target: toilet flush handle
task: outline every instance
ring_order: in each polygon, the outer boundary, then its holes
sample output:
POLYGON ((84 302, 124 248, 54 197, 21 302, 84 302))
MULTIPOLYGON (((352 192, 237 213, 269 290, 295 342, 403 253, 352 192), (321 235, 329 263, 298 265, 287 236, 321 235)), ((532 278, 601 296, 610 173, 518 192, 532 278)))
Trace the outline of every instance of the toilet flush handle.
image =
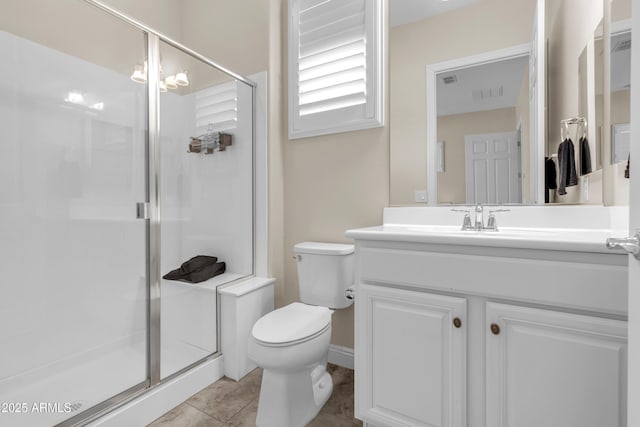
POLYGON ((355 300, 355 289, 352 287, 350 287, 345 290, 345 297, 349 300, 355 300))

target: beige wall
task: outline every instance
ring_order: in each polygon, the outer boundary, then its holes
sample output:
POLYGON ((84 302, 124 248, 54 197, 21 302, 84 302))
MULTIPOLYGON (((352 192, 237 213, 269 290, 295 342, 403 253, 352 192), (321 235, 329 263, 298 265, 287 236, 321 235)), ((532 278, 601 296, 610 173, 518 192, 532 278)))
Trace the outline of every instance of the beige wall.
POLYGON ((285 229, 284 200, 284 163, 285 117, 282 113, 285 82, 282 75, 281 64, 286 52, 283 48, 282 41, 283 37, 282 22, 287 22, 286 4, 279 0, 269 0, 270 7, 269 42, 268 92, 269 102, 268 107, 269 121, 268 174, 269 184, 268 207, 268 252, 269 272, 272 277, 276 278, 275 293, 275 303, 277 307, 284 306, 285 275, 284 266, 285 251, 284 246, 285 229))
MULTIPOLYGON (((3 2, 0 17, 0 28, 19 36, 62 52, 128 75, 132 74, 132 66, 141 61, 145 54, 144 38, 142 32, 80 1, 62 1, 23 0, 3 2)), ((178 10, 174 0, 158 0, 160 8, 148 8, 149 19, 167 26, 167 32, 178 33, 180 25, 167 17, 178 10)), ((135 8, 142 10, 141 4, 135 2, 135 8)))
POLYGON ((442 116, 438 118, 438 141, 445 141, 445 172, 438 174, 438 203, 466 204, 465 141, 465 135, 516 131, 516 111, 514 107, 501 109, 470 113, 442 116))
POLYGON ((611 21, 614 22, 621 20, 630 19, 631 17, 631 0, 611 0, 611 21))
POLYGON ((390 205, 414 205, 414 190, 424 190, 426 186, 426 65, 530 42, 532 33, 535 0, 485 0, 470 6, 420 21, 391 29, 389 39, 390 63, 390 205))
MULTIPOLYGON (((299 300, 297 269, 292 250, 294 244, 304 241, 337 242, 352 243, 343 236, 347 229, 382 224, 382 208, 388 205, 389 195, 389 134, 388 127, 285 141, 283 148, 284 170, 284 305, 299 300)), ((333 314, 333 344, 353 348, 353 308, 338 310, 333 314)), ((283 76, 283 100, 286 100, 287 38, 283 36, 281 69, 283 76)), ((284 101, 280 113, 283 117, 287 117, 287 105, 284 101)), ((283 19, 283 35, 287 30, 283 19)), ((287 1, 282 0, 284 9, 287 1)))
POLYGON ((141 21, 162 33, 212 59, 218 63, 242 75, 248 75, 267 70, 269 64, 271 5, 270 0, 252 0, 248 2, 233 2, 221 0, 105 0, 106 3, 141 21))

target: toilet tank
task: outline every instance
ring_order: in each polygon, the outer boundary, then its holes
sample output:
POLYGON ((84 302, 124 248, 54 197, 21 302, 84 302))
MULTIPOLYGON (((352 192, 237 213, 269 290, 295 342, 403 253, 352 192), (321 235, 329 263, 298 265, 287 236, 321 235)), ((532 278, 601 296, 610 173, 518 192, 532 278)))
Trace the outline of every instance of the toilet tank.
POLYGON ((300 299, 303 303, 339 309, 349 307, 354 302, 345 297, 345 290, 354 284, 354 245, 344 244, 312 242, 303 242, 295 245, 294 250, 297 260, 297 265, 300 299))

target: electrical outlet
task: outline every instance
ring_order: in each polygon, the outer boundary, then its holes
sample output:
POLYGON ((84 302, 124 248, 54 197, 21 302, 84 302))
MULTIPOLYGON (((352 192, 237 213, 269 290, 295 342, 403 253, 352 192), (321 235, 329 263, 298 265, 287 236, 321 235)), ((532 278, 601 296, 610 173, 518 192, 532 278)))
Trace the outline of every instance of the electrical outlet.
POLYGON ((427 199, 427 195, 426 190, 415 190, 414 193, 414 201, 418 203, 426 203, 427 199))

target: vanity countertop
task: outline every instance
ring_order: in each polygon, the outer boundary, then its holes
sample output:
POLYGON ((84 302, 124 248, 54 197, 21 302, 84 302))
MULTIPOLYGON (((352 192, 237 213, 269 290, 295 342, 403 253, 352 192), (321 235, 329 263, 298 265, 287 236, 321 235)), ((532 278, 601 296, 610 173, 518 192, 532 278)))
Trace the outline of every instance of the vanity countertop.
POLYGON ((353 239, 368 240, 397 241, 421 243, 511 248, 568 251, 578 252, 613 253, 626 254, 623 250, 607 250, 605 243, 608 237, 623 237, 628 233, 624 230, 597 229, 545 228, 529 228, 501 227, 499 231, 462 231, 459 226, 437 225, 384 225, 372 227, 348 230, 345 236, 353 239))
MULTIPOLYGON (((560 206, 556 207, 536 206, 508 206, 509 212, 500 213, 497 217, 499 231, 461 231, 462 217, 459 213, 451 212, 451 207, 438 207, 390 207, 383 210, 383 225, 372 227, 348 230, 345 236, 353 239, 406 242, 466 246, 547 250, 593 253, 626 254, 623 250, 611 250, 606 248, 606 240, 610 237, 627 237, 628 207, 578 206, 560 206)), ((485 206, 486 210, 490 210, 494 207, 485 206)))

